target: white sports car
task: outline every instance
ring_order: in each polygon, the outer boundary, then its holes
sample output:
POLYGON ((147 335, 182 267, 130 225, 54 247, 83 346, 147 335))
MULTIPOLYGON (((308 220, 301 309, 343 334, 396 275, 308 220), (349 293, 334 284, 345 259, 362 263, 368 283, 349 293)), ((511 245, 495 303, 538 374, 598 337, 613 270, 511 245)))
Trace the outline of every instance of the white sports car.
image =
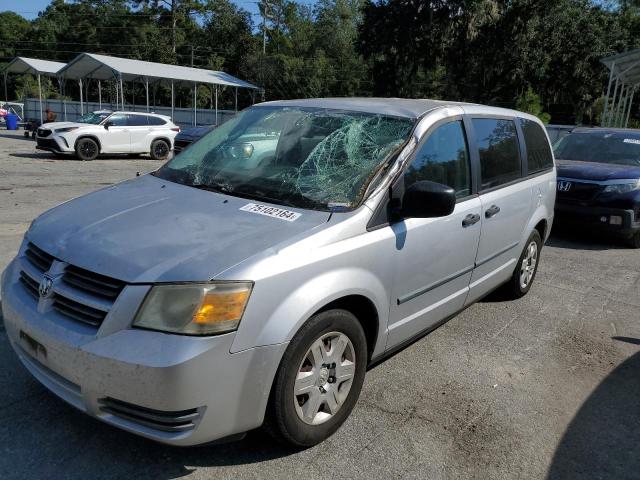
POLYGON ((55 122, 43 124, 37 131, 36 140, 38 149, 50 151, 56 154, 74 154, 82 160, 93 160, 103 153, 114 154, 148 154, 155 159, 166 159, 173 147, 174 138, 180 130, 167 116, 149 113, 96 111, 85 115, 75 122, 55 122))

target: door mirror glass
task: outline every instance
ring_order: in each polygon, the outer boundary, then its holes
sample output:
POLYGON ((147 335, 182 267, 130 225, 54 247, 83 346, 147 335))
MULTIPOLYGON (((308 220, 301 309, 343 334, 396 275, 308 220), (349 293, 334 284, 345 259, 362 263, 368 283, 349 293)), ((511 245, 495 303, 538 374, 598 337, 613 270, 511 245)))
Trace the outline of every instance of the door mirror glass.
POLYGON ((446 185, 429 181, 418 181, 409 186, 406 190, 402 199, 401 215, 405 218, 424 218, 443 217, 449 215, 454 211, 456 203, 456 193, 454 189, 446 185))

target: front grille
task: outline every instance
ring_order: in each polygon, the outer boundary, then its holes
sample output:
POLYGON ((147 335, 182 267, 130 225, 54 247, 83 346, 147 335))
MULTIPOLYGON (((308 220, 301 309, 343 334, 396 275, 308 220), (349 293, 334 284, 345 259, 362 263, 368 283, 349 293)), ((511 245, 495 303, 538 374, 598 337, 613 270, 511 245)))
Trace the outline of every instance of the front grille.
POLYGON ((52 308, 53 308, 60 313, 78 321, 92 326, 98 328, 106 316, 108 312, 96 309, 88 306, 59 294, 54 294, 52 308))
POLYGON ((48 137, 50 134, 51 136, 52 131, 48 129, 38 128, 37 133, 39 137, 48 137))
POLYGON ((197 408, 178 411, 161 411, 147 408, 107 397, 100 400, 101 408, 102 411, 132 422, 158 430, 169 432, 180 432, 193 429, 200 414, 197 408))
POLYGON ((50 138, 37 138, 37 146, 42 148, 58 150, 60 148, 59 147, 55 140, 50 138))
POLYGON ((39 286, 37 282, 30 277, 22 270, 20 273, 20 281, 23 285, 28 293, 31 294, 34 298, 39 299, 39 286))
POLYGON ((181 152, 181 151, 187 147, 192 143, 191 141, 181 140, 175 140, 174 145, 174 152, 177 153, 181 152))
POLYGON ((25 250, 23 260, 23 269, 20 273, 19 280, 29 295, 40 301, 39 286, 45 273, 51 270, 56 277, 65 267, 60 280, 54 280, 53 293, 50 298, 50 305, 53 310, 73 320, 95 328, 99 328, 118 296, 127 284, 123 282, 73 265, 65 264, 30 242, 25 250))
POLYGON ((557 191, 557 199, 560 201, 564 201, 568 203, 585 202, 593 200, 598 193, 600 193, 602 186, 594 183, 587 183, 572 181, 568 181, 571 185, 568 191, 557 191))
POLYGON ((25 255, 31 264, 37 268, 43 273, 49 270, 54 260, 53 256, 45 252, 30 242, 27 246, 25 251, 25 255))
POLYGON ((68 284, 83 291, 106 298, 115 299, 120 293, 125 286, 124 282, 77 267, 70 265, 66 269, 63 277, 63 281, 68 284))

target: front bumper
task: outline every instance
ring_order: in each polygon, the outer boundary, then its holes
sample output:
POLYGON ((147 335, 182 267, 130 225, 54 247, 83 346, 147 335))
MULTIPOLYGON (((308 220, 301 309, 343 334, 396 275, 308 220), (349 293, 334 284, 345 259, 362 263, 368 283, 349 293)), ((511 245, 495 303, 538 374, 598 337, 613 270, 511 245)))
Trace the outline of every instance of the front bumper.
POLYGON ((39 136, 36 137, 36 149, 54 152, 57 153, 74 153, 73 147, 70 147, 68 140, 61 135, 50 135, 50 136, 43 138, 39 136))
POLYGON ((201 444, 247 431, 262 425, 272 382, 281 357, 286 347, 286 343, 253 348, 230 354, 234 333, 212 337, 193 337, 167 334, 131 328, 114 329, 114 322, 119 323, 118 312, 127 310, 126 305, 116 304, 97 332, 75 327, 69 320, 53 312, 39 313, 37 303, 18 280, 21 261, 19 257, 9 265, 2 278, 2 312, 7 333, 12 347, 31 374, 54 393, 75 407, 100 420, 128 431, 167 444, 184 446, 201 444))
POLYGON ((555 208, 555 218, 558 225, 565 223, 579 224, 590 228, 607 231, 621 236, 628 237, 632 236, 635 232, 640 231, 640 223, 636 218, 636 212, 632 209, 623 209, 593 206, 567 205, 569 204, 556 203, 555 208))

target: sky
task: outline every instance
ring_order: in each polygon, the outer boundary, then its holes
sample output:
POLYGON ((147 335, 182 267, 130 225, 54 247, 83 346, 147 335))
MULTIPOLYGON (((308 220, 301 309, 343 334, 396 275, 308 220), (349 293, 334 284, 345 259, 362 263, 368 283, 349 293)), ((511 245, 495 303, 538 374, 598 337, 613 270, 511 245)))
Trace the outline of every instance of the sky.
MULTIPOLYGON (((13 11, 28 19, 32 19, 37 17, 38 12, 44 10, 51 0, 0 0, 0 11, 13 11)), ((254 0, 230 0, 234 3, 240 6, 254 15, 254 23, 259 23, 259 15, 257 6, 254 0)), ((309 4, 313 4, 315 0, 297 0, 298 3, 309 4)))

